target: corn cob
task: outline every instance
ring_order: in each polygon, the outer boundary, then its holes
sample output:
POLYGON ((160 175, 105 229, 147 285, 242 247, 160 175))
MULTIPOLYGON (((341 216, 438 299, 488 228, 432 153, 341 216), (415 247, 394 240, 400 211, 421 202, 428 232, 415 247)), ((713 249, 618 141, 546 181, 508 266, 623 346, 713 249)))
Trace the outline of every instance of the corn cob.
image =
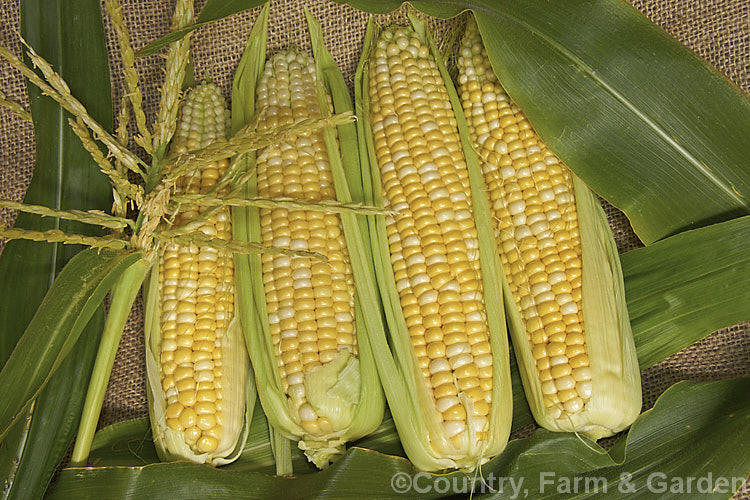
MULTIPOLYGON (((490 234, 491 222, 475 205, 471 177, 450 96, 421 24, 421 34, 407 27, 384 28, 364 62, 362 92, 366 96, 367 124, 371 131, 370 151, 374 191, 381 194, 383 205, 399 214, 385 218, 384 237, 380 279, 385 303, 393 306, 388 317, 396 359, 404 376, 405 391, 415 396, 412 409, 417 415, 393 411, 405 395, 386 392, 407 455, 420 469, 431 470, 454 467, 471 469, 505 448, 510 420, 510 397, 507 358, 502 312, 490 307, 489 296, 500 302, 499 282, 493 275, 497 251, 490 234), (487 256, 479 251, 490 243, 487 256), (398 345, 405 345, 405 352, 398 353, 398 345), (424 428, 408 429, 415 424, 424 428)), ((389 368, 380 369, 385 386, 388 382, 389 368)))
MULTIPOLYGON (((338 215, 319 212, 278 208, 260 210, 263 244, 322 252, 328 257, 328 262, 313 262, 309 258, 262 255, 264 284, 272 338, 287 395, 299 414, 301 425, 307 433, 313 435, 333 430, 330 418, 319 415, 308 402, 304 385, 305 375, 317 367, 330 363, 341 353, 345 357, 358 355, 355 334, 353 280, 340 221, 338 215)), ((294 143, 283 143, 262 152, 263 159, 257 162, 258 192, 261 197, 285 197, 314 201, 336 199, 321 132, 314 132, 308 137, 296 137, 294 143)), ((310 56, 294 50, 276 53, 269 61, 259 85, 257 107, 266 113, 258 128, 265 130, 289 124, 299 119, 320 116, 316 95, 314 62, 310 56)))
MULTIPOLYGON (((381 420, 384 405, 372 359, 362 363, 359 338, 366 325, 359 318, 351 260, 340 215, 320 211, 274 208, 259 210, 259 236, 262 244, 319 252, 328 260, 315 260, 307 257, 263 255, 259 257, 261 289, 255 288, 259 317, 265 318, 259 333, 265 336, 262 348, 251 348, 254 366, 264 366, 271 372, 258 377, 259 395, 271 423, 286 436, 299 441, 298 445, 318 467, 325 467, 343 451, 345 442, 374 430, 381 420)), ((337 193, 330 157, 340 153, 327 148, 323 130, 318 129, 287 139, 258 152, 256 195, 263 197, 283 197, 314 202, 336 199, 337 193)), ((318 80, 316 60, 301 51, 290 49, 276 53, 268 59, 257 84, 258 130, 267 131, 306 119, 323 117, 323 107, 331 108, 331 99, 318 80)))
POLYGON ((594 438, 611 435, 629 426, 639 413, 641 404, 638 367, 626 310, 618 259, 614 254, 612 236, 601 209, 588 190, 539 138, 523 113, 509 98, 493 72, 475 22, 470 20, 462 41, 458 61, 459 92, 474 146, 481 160, 509 292, 506 299, 516 321, 515 345, 530 405, 538 422, 551 430, 576 431, 594 438), (586 241, 587 237, 606 242, 610 255, 596 250, 597 241, 586 241), (601 310, 596 310, 597 302, 603 303, 601 310))
MULTIPOLYGON (((231 251, 171 243, 160 251, 157 270, 152 275, 153 311, 147 323, 152 328, 150 346, 155 354, 154 366, 149 366, 152 428, 162 457, 220 464, 232 460, 227 458, 235 451, 245 422, 245 389, 248 361, 238 322, 234 320, 234 274, 233 257, 231 251)), ((198 86, 186 96, 170 152, 172 156, 204 148, 219 138, 227 138, 228 112, 219 89, 211 83, 198 86)), ((186 206, 176 215, 174 223, 178 225, 192 225, 192 230, 216 239, 231 240, 232 234, 229 209, 225 207, 212 216, 191 222, 201 214, 202 209, 186 206)), ((228 167, 228 159, 204 166, 199 172, 179 178, 174 191, 179 194, 202 194, 214 187, 228 167)))

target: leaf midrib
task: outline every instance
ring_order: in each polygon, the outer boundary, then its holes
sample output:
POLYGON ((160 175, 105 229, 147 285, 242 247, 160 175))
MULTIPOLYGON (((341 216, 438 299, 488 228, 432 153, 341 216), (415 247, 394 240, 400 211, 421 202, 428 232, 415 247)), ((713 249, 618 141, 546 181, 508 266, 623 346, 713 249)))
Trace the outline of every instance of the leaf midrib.
MULTIPOLYGON (((65 151, 64 128, 65 124, 64 119, 64 113, 61 106, 57 106, 58 121, 57 162, 57 177, 54 208, 59 210, 62 209, 62 202, 63 162, 65 151)), ((63 28, 62 21, 61 2, 57 1, 56 4, 57 17, 56 21, 58 37, 56 45, 57 51, 57 73, 64 77, 64 70, 65 68, 62 47, 62 40, 61 33, 63 28)), ((48 288, 52 286, 55 278, 58 261, 59 248, 60 244, 52 244, 52 255, 50 260, 50 264, 48 288)), ((54 228, 60 230, 60 218, 54 218, 54 228)))

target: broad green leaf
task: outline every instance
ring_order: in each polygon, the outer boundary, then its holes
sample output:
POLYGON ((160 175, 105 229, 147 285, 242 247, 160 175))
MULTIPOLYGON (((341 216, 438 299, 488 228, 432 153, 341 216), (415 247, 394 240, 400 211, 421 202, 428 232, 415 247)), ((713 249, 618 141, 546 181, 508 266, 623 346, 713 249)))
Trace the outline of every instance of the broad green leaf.
MULTIPOLYGON (((151 437, 148 419, 143 418, 113 424, 98 431, 92 444, 91 457, 91 464, 95 466, 138 466, 156 463, 158 459, 151 437)), ((268 429, 267 420, 258 403, 255 409, 253 421, 241 457, 235 462, 222 468, 252 472, 274 473, 274 462, 268 429)), ((390 413, 386 411, 383 421, 377 429, 368 435, 352 443, 352 447, 364 448, 390 455, 405 457, 397 432, 390 413)), ((300 450, 292 450, 295 475, 317 471, 306 459, 300 450)), ((532 422, 527 407, 525 417, 529 420, 522 425, 532 422)), ((521 392, 520 399, 525 401, 521 392)))
POLYGON ((526 399, 517 362, 516 356, 512 355, 509 358, 513 403, 513 415, 511 431, 517 430, 534 422, 528 402, 526 399))
POLYGON ((123 271, 142 257, 134 252, 87 249, 74 256, 59 274, 0 373, 0 385, 3 389, 3 405, 0 409, 0 442, 9 433, 12 424, 24 415, 29 405, 39 394, 70 351, 94 313, 100 306, 106 294, 123 271))
MULTIPOLYGON (((21 31, 27 41, 41 56, 45 57, 66 80, 73 93, 85 105, 92 116, 108 129, 112 127, 111 92, 107 56, 99 3, 94 0, 22 0, 21 5, 21 31)), ((43 96, 36 87, 29 85, 28 90, 32 116, 34 120, 36 148, 36 164, 32 181, 24 199, 25 203, 49 206, 56 209, 107 210, 112 204, 111 188, 107 179, 92 160, 68 125, 67 115, 52 99, 43 96)), ((0 321, 3 327, 0 343, 0 366, 4 363, 35 312, 56 274, 81 247, 18 240, 9 242, 0 256, 0 321)), ((40 231, 58 228, 68 232, 94 234, 93 226, 22 213, 18 216, 16 227, 40 231)))
MULTIPOLYGON (((380 0, 376 1, 370 0, 336 0, 340 3, 344 3, 352 6, 360 10, 361 10, 373 13, 384 14, 390 12, 399 8, 404 1, 402 0, 380 0)), ((421 2, 409 2, 416 7, 421 2)))
POLYGON ((641 368, 646 368, 706 336, 717 329, 750 320, 750 217, 742 217, 734 220, 682 233, 649 246, 626 253, 621 256, 625 278, 627 302, 641 368))
MULTIPOLYGON (((62 363, 47 385, 34 402, 33 410, 28 416, 32 421, 22 442, 8 437, 0 445, 0 449, 15 445, 18 455, 10 458, 19 460, 17 464, 12 462, 17 468, 13 476, 6 474, 2 476, 9 482, 3 498, 20 499, 42 498, 49 482, 68 449, 77 429, 83 404, 86 386, 89 380, 97 349, 97 342, 101 332, 97 327, 103 319, 104 309, 99 307, 73 348, 72 352, 62 363)), ((18 422, 14 427, 28 426, 25 419, 18 422)))
MULTIPOLYGON (((469 493, 474 476, 456 472, 445 475, 420 473, 404 458, 391 456, 367 449, 355 447, 351 449, 331 467, 321 472, 297 473, 293 479, 256 472, 240 471, 241 462, 221 469, 213 469, 183 463, 155 464, 138 467, 109 467, 64 470, 50 493, 50 498, 86 498, 126 490, 133 498, 146 497, 155 499, 185 496, 192 498, 267 498, 271 493, 278 498, 356 498, 367 492, 367 497, 378 498, 401 497, 392 486, 393 477, 407 477, 416 482, 416 488, 409 491, 408 498, 439 498, 448 491, 439 492, 445 479, 458 485, 459 493, 469 493), (168 473, 171 481, 158 480, 168 473)), ((496 478, 533 470, 556 470, 569 476, 594 468, 614 464, 608 455, 595 452, 573 435, 538 431, 532 438, 510 442, 504 454, 482 467, 482 475, 496 478), (555 460, 561 454, 566 454, 567 460, 555 460)), ((481 488, 481 482, 476 475, 476 488, 481 488)))
MULTIPOLYGON (((750 151, 750 100, 739 88, 625 2, 615 0, 529 1, 456 0, 452 1, 414 2, 414 6, 430 15, 449 17, 469 8, 474 11, 494 70, 512 98, 520 105, 544 140, 591 188, 627 215, 638 235, 648 244, 677 232, 750 213, 750 171, 745 167, 750 151)), ((382 13, 397 7, 401 2, 355 0, 346 2, 358 8, 382 13)))
MULTIPOLYGON (((0 444, 0 477, 5 483, 3 498, 41 498, 48 482, 62 459, 73 437, 82 406, 83 389, 87 383, 105 311, 101 307, 95 313, 72 352, 36 401, 32 413, 27 413, 0 444)), ((57 1, 53 0, 21 0, 21 33, 34 49, 54 65, 89 111, 106 129, 112 126, 111 94, 107 54, 99 2, 90 0, 57 1)), ((35 127, 36 163, 33 178, 25 197, 25 202, 63 209, 107 209, 111 204, 111 188, 67 125, 65 113, 50 99, 42 96, 36 87, 29 87, 29 98, 35 127)), ((60 244, 43 244, 26 241, 10 241, 0 257, 0 322, 3 326, 0 338, 0 367, 4 364, 43 298, 55 275, 80 247, 65 247, 60 244)), ((90 226, 20 213, 15 226, 37 230, 60 229, 88 234, 95 234, 90 226)))
POLYGON ((212 22, 232 15, 264 4, 268 0, 207 0, 194 24, 188 27, 178 30, 173 31, 142 48, 136 52, 136 57, 144 57, 154 54, 167 45, 180 39, 189 33, 199 28, 212 22))
POLYGON ((94 467, 115 466, 140 466, 159 461, 153 441, 148 417, 134 419, 118 422, 103 428, 96 433, 92 442, 89 460, 90 465, 94 467))
MULTIPOLYGON (((750 392, 750 378, 739 379, 705 383, 683 382, 674 385, 661 396, 653 408, 642 414, 632 427, 628 435, 623 437, 611 452, 613 456, 625 451, 624 462, 616 466, 587 472, 584 477, 603 478, 607 487, 606 498, 649 499, 659 496, 678 498, 730 498, 750 474, 750 401, 747 396, 750 392)), ((578 491, 579 495, 561 494, 555 498, 600 498, 600 495, 578 491)))
MULTIPOLYGON (((111 424, 97 432, 93 441, 90 458, 91 465, 96 467, 115 466, 140 466, 158 463, 159 459, 153 442, 149 420, 145 417, 111 424)), ((256 400, 247 439, 239 459, 236 462, 220 467, 225 470, 231 470, 275 474, 275 463, 270 442, 268 424, 259 402, 256 400)), ((315 471, 315 468, 308 464, 302 452, 295 448, 292 453, 295 472, 315 471)), ((163 470, 168 471, 171 464, 162 464, 163 470)))

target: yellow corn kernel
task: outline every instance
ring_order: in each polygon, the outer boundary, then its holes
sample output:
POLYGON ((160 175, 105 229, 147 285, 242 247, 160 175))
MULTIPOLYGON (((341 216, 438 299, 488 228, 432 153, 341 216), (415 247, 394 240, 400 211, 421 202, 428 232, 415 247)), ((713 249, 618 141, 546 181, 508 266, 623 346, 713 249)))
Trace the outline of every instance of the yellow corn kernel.
MULTIPOLYGON (((307 399, 305 381, 310 372, 335 361, 343 349, 356 356, 357 346, 354 316, 354 288, 347 248, 339 216, 316 211, 274 208, 259 210, 262 244, 301 250, 317 251, 329 259, 322 262, 303 257, 262 254, 263 274, 262 278, 271 333, 279 365, 285 367, 282 376, 287 396, 305 433, 314 436, 328 435, 335 430, 330 419, 315 412, 307 399)), ((259 152, 257 164, 258 195, 262 197, 285 197, 303 201, 317 202, 337 199, 322 130, 314 130, 302 135, 290 137, 259 152)), ((320 118, 314 62, 310 56, 295 49, 279 51, 268 59, 256 88, 256 108, 262 112, 258 127, 259 131, 267 131, 306 119, 320 118)))

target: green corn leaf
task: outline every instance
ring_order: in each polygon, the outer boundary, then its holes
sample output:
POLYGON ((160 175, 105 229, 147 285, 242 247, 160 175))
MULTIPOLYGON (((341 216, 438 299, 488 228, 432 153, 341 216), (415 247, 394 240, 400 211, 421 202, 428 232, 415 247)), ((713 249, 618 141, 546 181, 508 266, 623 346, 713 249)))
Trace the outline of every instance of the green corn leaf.
POLYGON ((23 440, 15 439, 9 435, 0 445, 0 465, 13 464, 13 473, 1 475, 6 479, 6 490, 3 498, 20 499, 42 498, 50 480, 74 438, 83 405, 86 386, 89 380, 97 350, 97 343, 101 332, 96 326, 102 324, 104 313, 103 308, 98 308, 69 355, 62 363, 47 385, 35 400, 33 410, 25 418, 14 425, 14 429, 23 428, 23 440), (12 456, 3 456, 6 450, 14 452, 12 456))
POLYGON ((122 272, 142 257, 138 253, 88 249, 77 254, 63 269, 53 284, 0 373, 0 385, 3 389, 3 405, 0 409, 0 442, 4 439, 13 424, 24 415, 29 405, 39 394, 68 354, 109 290, 122 272))
POLYGON ((97 431, 92 442, 89 459, 90 465, 95 467, 114 466, 141 466, 151 463, 159 462, 151 431, 149 417, 142 417, 112 424, 97 431))
POLYGON ((706 336, 717 329, 733 325, 750 319, 750 217, 742 217, 734 220, 682 233, 659 242, 651 246, 626 253, 621 256, 625 278, 627 302, 641 368, 646 368, 706 336))
MULTIPOLYGON (((116 423, 106 427, 97 432, 93 441, 90 458, 91 465, 96 467, 115 466, 142 466, 160 462, 153 442, 148 418, 145 417, 116 423)), ((222 467, 223 470, 229 470, 273 474, 277 472, 271 441, 268 422, 258 400, 254 404, 254 415, 241 456, 237 461, 222 467)), ((400 456, 404 456, 391 416, 386 410, 385 418, 379 427, 367 436, 356 441, 352 445, 357 447, 370 449, 383 453, 400 456)), ((293 446, 291 455, 294 471, 298 474, 318 471, 309 462, 302 451, 293 446)))
MULTIPOLYGON (((581 479, 595 478, 607 485, 606 498, 649 499, 660 497, 683 498, 730 498, 750 474, 750 403, 746 395, 750 392, 750 378, 714 382, 681 382, 674 385, 659 398, 653 408, 642 414, 632 427, 630 432, 617 443, 610 453, 618 462, 616 466, 593 470, 581 475, 581 479)), ((601 498, 605 492, 580 491, 572 495, 563 491, 549 497, 562 499, 581 498, 601 498)))
MULTIPOLYGON (((83 391, 88 381, 98 338, 104 319, 104 309, 99 308, 81 335, 81 339, 36 400, 32 412, 27 412, 0 443, 0 477, 4 483, 3 498, 41 498, 48 483, 73 438, 83 402, 83 391)), ((111 93, 106 46, 99 2, 92 0, 21 0, 21 33, 30 46, 54 65, 89 111, 105 128, 112 129, 111 93)), ((33 178, 24 199, 26 203, 43 205, 57 209, 105 210, 111 206, 111 188, 68 125, 66 113, 50 99, 42 96, 36 87, 29 85, 28 91, 36 138, 36 163, 33 178)), ((10 241, 0 256, 0 321, 3 326, 0 336, 0 367, 5 363, 57 273, 81 247, 65 247, 61 244, 43 244, 27 241, 10 241)), ((57 228, 90 235, 101 234, 100 230, 72 222, 20 213, 15 227, 43 231, 57 228)))
MULTIPOLYGON (((438 482, 446 480, 458 485, 458 493, 469 493, 473 476, 458 472, 445 475, 419 473, 406 459, 356 447, 351 449, 331 467, 321 472, 296 473, 294 478, 275 477, 264 473, 223 469, 219 470, 191 466, 183 463, 155 464, 138 467, 105 467, 86 469, 66 469, 50 493, 50 498, 93 497, 107 491, 127 491, 136 498, 143 495, 156 499, 185 494, 215 498, 265 498, 272 492, 282 498, 296 499, 319 498, 355 498, 365 490, 371 498, 397 498, 401 496, 392 482, 394 477, 405 476, 417 481, 417 488, 408 492, 407 498, 440 498, 447 492, 438 482), (157 479, 168 474, 175 482, 170 490, 165 481, 157 479), (420 489, 427 490, 426 494, 419 494, 420 489)), ((511 442, 504 454, 483 467, 483 475, 492 472, 494 478, 510 473, 521 474, 531 465, 538 469, 550 470, 550 463, 556 462, 552 469, 570 475, 614 463, 608 456, 592 452, 588 446, 571 435, 540 431, 531 438, 511 442), (567 461, 553 460, 560 454, 567 454, 567 461)), ((481 489, 481 481, 477 475, 476 487, 481 489)))
MULTIPOLYGON (((110 130, 112 123, 112 113, 107 55, 99 3, 92 0, 78 0, 67 2, 60 0, 24 0, 21 4, 22 35, 37 52, 51 62, 68 83, 73 93, 86 105, 92 116, 110 130), (70 15, 58 15, 64 3, 69 14, 76 13, 76 20, 70 15), (80 48, 86 46, 85 57, 80 48)), ((112 206, 111 187, 67 123, 68 115, 51 99, 43 96, 36 87, 29 85, 28 92, 35 128, 36 150, 36 164, 32 181, 24 199, 26 203, 64 210, 105 210, 112 206)), ((66 247, 61 244, 45 244, 23 241, 11 241, 6 246, 0 259, 0 322, 3 326, 3 333, 0 337, 0 366, 4 363, 60 269, 81 247, 66 247)), ((87 225, 29 214, 19 214, 15 227, 39 231, 59 229, 72 233, 95 235, 102 233, 87 225)))

